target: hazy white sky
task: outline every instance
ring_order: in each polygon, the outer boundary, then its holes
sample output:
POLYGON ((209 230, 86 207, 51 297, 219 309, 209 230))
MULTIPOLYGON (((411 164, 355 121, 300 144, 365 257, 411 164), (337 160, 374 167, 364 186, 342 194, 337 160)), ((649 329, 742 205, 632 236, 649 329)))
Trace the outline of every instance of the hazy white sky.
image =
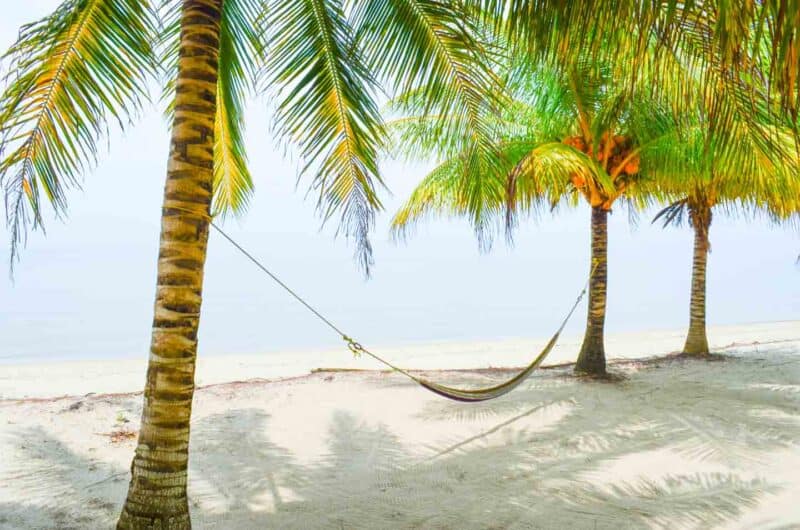
MULTIPOLYGON (((388 214, 379 217, 374 237, 376 264, 373 278, 365 282, 352 259, 352 250, 343 239, 333 238, 333 226, 320 231, 312 198, 304 199, 305 181, 295 188, 297 164, 286 160, 269 133, 270 118, 261 103, 253 101, 248 112, 248 148, 258 191, 249 213, 240 221, 228 221, 225 229, 352 335, 371 345, 510 337, 541 337, 550 334, 577 293, 588 272, 589 216, 586 207, 524 224, 513 249, 498 241, 492 254, 480 255, 466 221, 436 221, 423 226, 405 246, 392 243, 388 229, 388 218, 423 175, 427 167, 388 162, 382 168, 393 195, 385 197, 388 214)), ((48 218, 46 238, 40 231, 30 237, 12 284, 4 272, 0 279, 0 361, 146 356, 149 342, 161 197, 168 144, 167 125, 155 108, 124 135, 114 134, 98 168, 85 178, 83 189, 70 192, 70 213, 66 222, 48 218)), ((249 353, 336 346, 339 340, 213 232, 209 250, 200 343, 201 354, 249 353)), ((717 324, 800 318, 800 267, 794 263, 800 249, 796 232, 717 217, 711 231, 713 249, 709 263, 709 322, 717 324)), ((638 227, 630 227, 625 211, 612 214, 610 228, 608 332, 681 327, 687 322, 692 236, 690 229, 664 229, 648 224, 653 212, 644 213, 638 227)), ((5 5, 0 23, 0 45, 4 50, 14 40, 19 25, 47 13, 59 3, 52 0, 32 0, 5 5)), ((0 262, 5 269, 8 259, 7 230, 0 228, 0 262)), ((584 307, 567 329, 575 334, 583 330, 584 307)))

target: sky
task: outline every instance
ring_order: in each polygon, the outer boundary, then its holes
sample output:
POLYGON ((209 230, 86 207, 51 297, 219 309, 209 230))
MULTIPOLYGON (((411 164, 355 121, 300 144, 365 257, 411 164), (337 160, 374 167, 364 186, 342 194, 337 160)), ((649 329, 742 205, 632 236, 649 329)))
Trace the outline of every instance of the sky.
MULTIPOLYGON (((271 119, 263 101, 253 100, 247 111, 247 145, 257 193, 245 217, 225 221, 224 229, 344 330, 368 345, 411 345, 415 343, 545 337, 552 333, 584 283, 589 270, 589 211, 586 206, 523 222, 511 248, 499 237, 490 253, 480 253, 467 221, 442 219, 426 222, 405 244, 392 241, 389 219, 432 164, 385 160, 381 169, 391 193, 382 195, 387 211, 378 217, 373 237, 376 264, 369 280, 357 269, 352 247, 329 226, 321 229, 313 198, 304 196, 309 180, 297 180, 299 163, 286 154, 270 132, 271 119)), ((0 227, 0 340, 0 363, 146 357, 155 287, 160 210, 168 149, 168 125, 155 106, 123 134, 114 132, 99 156, 99 163, 69 195, 69 214, 64 220, 46 217, 46 233, 32 232, 12 280, 7 273, 9 231, 0 227)), ((241 354, 337 347, 340 340, 217 235, 212 232, 207 263, 199 350, 201 355, 241 354)), ((800 315, 800 237, 793 230, 717 216, 712 227, 708 275, 708 318, 711 325, 798 319, 800 315)), ((633 225, 624 209, 612 213, 609 225, 609 283, 607 327, 608 333, 681 328, 687 324, 693 234, 688 227, 663 229, 649 223, 656 211, 644 212, 633 225)), ((46 14, 58 4, 49 0, 5 4, 0 24, 0 47, 6 49, 15 39, 19 25, 46 14)), ((578 335, 584 326, 585 304, 566 330, 578 335)))

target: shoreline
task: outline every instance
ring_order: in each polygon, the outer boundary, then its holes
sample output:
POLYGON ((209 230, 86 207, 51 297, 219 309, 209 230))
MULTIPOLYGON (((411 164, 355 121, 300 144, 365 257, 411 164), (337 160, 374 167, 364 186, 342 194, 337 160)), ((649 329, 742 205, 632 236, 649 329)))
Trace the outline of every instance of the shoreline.
MULTIPOLYGON (((372 349, 403 351, 441 347, 479 345, 501 345, 520 342, 545 344, 547 337, 541 336, 513 335, 505 335, 500 337, 456 338, 447 338, 424 340, 412 339, 386 343, 371 343, 372 349)), ((106 358, 93 356, 85 358, 78 358, 68 355, 57 356, 53 359, 46 354, 28 356, 21 354, 0 355, 0 370, 8 367, 53 364, 115 362, 129 362, 138 361, 142 358, 134 354, 125 354, 106 358)), ((273 355, 282 355, 291 356, 312 353, 341 354, 345 348, 323 345, 247 351, 236 353, 218 352, 200 352, 199 355, 208 359, 250 357, 254 358, 273 355)), ((796 339, 800 341, 800 319, 781 319, 708 325, 709 335, 715 332, 729 335, 732 330, 796 326, 796 339)), ((649 335, 662 336, 683 334, 684 339, 688 327, 649 327, 628 331, 606 332, 606 340, 614 341, 626 337, 649 335)), ((578 333, 563 333, 560 341, 576 341, 582 338, 582 332, 578 333)), ((718 348, 727 347, 736 343, 715 346, 718 348)), ((747 341, 742 344, 750 344, 754 341, 747 341)))
MULTIPOLYGON (((125 394, 141 392, 144 382, 147 362, 144 356, 140 359, 90 361, 86 360, 15 364, 0 364, 0 401, 94 394, 125 394)), ((198 356, 195 385, 199 388, 230 382, 255 380, 278 381, 305 376, 320 369, 376 371, 384 366, 367 357, 355 358, 343 347, 331 349, 296 352, 278 352, 263 354, 198 356)), ((448 371, 498 369, 524 366, 547 343, 547 338, 486 341, 427 343, 412 347, 396 346, 371 348, 385 358, 410 371, 448 371)), ((800 321, 782 321, 745 325, 710 326, 708 332, 712 352, 789 341, 800 341, 800 321)), ((606 352, 609 363, 627 359, 639 361, 680 351, 684 340, 684 330, 669 330, 609 334, 606 338, 606 352)), ((542 368, 566 365, 574 362, 582 339, 580 335, 562 336, 542 368)))
MULTIPOLYGON (((606 361, 610 369, 632 366, 646 366, 663 362, 674 362, 697 361, 714 362, 723 361, 731 357, 726 352, 734 348, 743 348, 748 349, 754 346, 771 346, 794 343, 800 344, 799 338, 748 342, 734 342, 724 346, 711 348, 711 358, 688 356, 677 350, 663 354, 636 358, 613 358, 606 361)), ((274 378, 257 377, 248 379, 225 381, 196 386, 196 391, 218 388, 226 389, 251 385, 262 385, 309 381, 317 376, 329 374, 384 375, 392 374, 394 370, 390 369, 321 367, 311 369, 308 373, 293 376, 274 378)), ((143 389, 134 391, 101 393, 91 392, 84 394, 68 394, 44 397, 0 398, 0 406, 42 403, 53 403, 81 398, 104 399, 111 399, 135 397, 143 395, 143 389)), ((408 369, 410 373, 421 375, 428 374, 438 374, 444 376, 465 375, 463 376, 511 374, 522 370, 525 366, 495 366, 493 367, 456 368, 408 369)), ((536 371, 554 371, 574 366, 575 361, 553 364, 542 364, 536 371)))

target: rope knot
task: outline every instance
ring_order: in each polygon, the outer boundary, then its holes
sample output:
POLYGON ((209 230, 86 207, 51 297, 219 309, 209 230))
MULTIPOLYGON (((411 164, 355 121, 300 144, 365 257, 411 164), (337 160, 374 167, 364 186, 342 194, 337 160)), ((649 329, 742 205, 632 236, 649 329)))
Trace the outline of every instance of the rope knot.
POLYGON ((360 358, 364 350, 363 346, 352 338, 344 334, 342 337, 347 344, 348 349, 352 352, 355 358, 360 358))

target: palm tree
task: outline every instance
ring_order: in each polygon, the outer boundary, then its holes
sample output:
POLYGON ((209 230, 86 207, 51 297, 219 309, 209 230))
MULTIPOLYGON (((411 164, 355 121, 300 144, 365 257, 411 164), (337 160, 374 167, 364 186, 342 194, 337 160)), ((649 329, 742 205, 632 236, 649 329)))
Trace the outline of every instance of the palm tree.
MULTIPOLYGON (((554 208, 563 201, 575 206, 581 199, 591 208, 591 277, 586 331, 575 369, 579 372, 600 375, 605 374, 605 355, 603 333, 606 308, 607 271, 607 217, 614 204, 625 196, 636 205, 648 201, 657 191, 651 188, 646 195, 640 187, 653 188, 647 178, 648 154, 674 139, 676 123, 642 94, 631 96, 627 87, 615 90, 612 83, 617 77, 612 69, 585 62, 562 71, 546 65, 532 72, 528 64, 520 76, 512 75, 511 91, 515 99, 505 114, 495 125, 495 141, 501 175, 494 177, 481 166, 464 166, 464 157, 457 153, 446 160, 425 177, 393 219, 392 228, 400 235, 430 213, 474 217, 476 209, 481 219, 477 226, 484 227, 507 212, 509 226, 513 226, 519 213, 543 207, 554 208), (477 181, 483 188, 484 202, 478 210, 467 201, 462 190, 477 181)), ((397 120, 395 125, 400 136, 400 144, 415 154, 448 152, 449 138, 431 132, 425 115, 397 120)))
POLYGON ((372 261, 368 234, 379 206, 377 156, 384 142, 383 124, 373 97, 382 85, 387 89, 416 90, 430 102, 450 109, 440 122, 468 129, 473 139, 482 136, 480 107, 492 101, 494 79, 484 64, 470 25, 450 3, 416 0, 362 2, 346 11, 340 1, 171 0, 159 12, 142 0, 66 0, 51 16, 25 27, 9 53, 11 74, 0 104, 4 155, 0 167, 12 237, 12 263, 29 227, 42 226, 42 192, 60 214, 66 210, 66 190, 91 164, 109 119, 124 126, 135 117, 148 95, 144 89, 161 65, 167 65, 165 76, 172 112, 172 137, 163 204, 154 320, 141 426, 128 495, 118 524, 120 528, 190 528, 186 489, 189 435, 203 278, 211 214, 244 208, 252 188, 242 138, 244 99, 249 88, 266 85, 278 101, 276 113, 279 135, 298 144, 319 197, 319 207, 325 220, 338 213, 344 235, 354 240, 359 262, 367 272, 372 261))
POLYGON ((617 77, 611 70, 592 66, 569 68, 564 76, 558 74, 539 91, 535 123, 555 140, 541 142, 521 159, 509 174, 508 202, 511 225, 516 211, 536 208, 546 197, 553 206, 555 193, 570 194, 582 199, 591 209, 591 256, 587 323, 583 341, 575 366, 576 372, 603 376, 606 371, 604 332, 607 298, 607 272, 608 216, 614 204, 623 197, 640 202, 645 188, 653 183, 648 178, 649 152, 672 140, 675 132, 673 125, 644 94, 630 94, 627 88, 615 89, 612 84, 617 77), (565 155, 583 163, 579 170, 563 162, 565 155))
POLYGON ((706 356, 710 354, 706 330, 706 282, 707 258, 710 247, 709 232, 715 210, 731 215, 743 214, 749 216, 763 212, 776 222, 785 219, 797 211, 800 194, 800 180, 798 176, 798 156, 792 135, 788 128, 769 123, 769 115, 763 115, 765 123, 747 123, 736 114, 728 119, 729 131, 727 142, 714 137, 708 113, 698 113, 692 128, 661 155, 664 157, 656 169, 658 186, 668 195, 681 197, 655 215, 654 221, 663 220, 665 226, 672 224, 678 225, 687 220, 694 232, 689 328, 683 351, 685 355, 706 356))
MULTIPOLYGON (((752 216, 764 212, 774 221, 786 219, 798 211, 800 184, 797 174, 800 166, 796 115, 782 116, 773 89, 765 81, 768 77, 761 68, 770 63, 768 48, 754 47, 749 57, 743 57, 750 81, 743 80, 724 68, 709 76, 697 62, 688 61, 680 70, 688 86, 679 109, 680 133, 673 142, 664 144, 652 156, 657 159, 650 171, 657 184, 658 199, 671 198, 673 202, 657 214, 653 222, 662 218, 664 225, 681 224, 685 218, 695 231, 689 329, 683 352, 688 355, 709 355, 706 327, 706 277, 707 257, 710 250, 709 233, 714 211, 752 216)), ((693 37, 682 42, 683 51, 699 50, 717 64, 727 63, 722 50, 704 47, 702 43, 714 40, 714 20, 695 17, 685 23, 693 37)))
MULTIPOLYGON (((683 107, 703 106, 709 117, 709 132, 715 142, 736 144, 737 128, 730 128, 731 108, 747 128, 766 114, 776 117, 771 95, 761 88, 770 77, 781 77, 772 87, 779 95, 797 136, 797 92, 800 88, 793 61, 781 54, 796 52, 800 42, 793 38, 800 20, 787 15, 783 2, 766 2, 743 9, 701 2, 692 5, 588 2, 553 3, 522 0, 482 0, 477 15, 510 56, 522 59, 522 77, 542 84, 542 74, 530 75, 530 64, 549 64, 553 71, 567 72, 559 92, 540 85, 528 92, 539 96, 532 117, 516 106, 510 132, 502 123, 494 138, 500 147, 498 161, 492 167, 467 166, 461 153, 454 152, 448 134, 427 127, 425 115, 398 123, 402 141, 410 152, 433 153, 446 160, 423 181, 392 223, 399 232, 431 212, 469 216, 481 237, 488 219, 500 209, 503 191, 493 172, 509 173, 508 227, 514 224, 515 210, 528 209, 547 202, 554 207, 562 197, 582 195, 592 208, 592 280, 586 333, 576 365, 577 372, 605 373, 603 330, 605 307, 607 216, 612 204, 624 194, 637 209, 656 201, 674 198, 682 192, 653 185, 660 163, 676 169, 686 162, 678 158, 661 159, 686 126, 683 107), (614 72, 596 87, 575 65, 614 65, 614 72), (463 191, 471 185, 483 187, 483 202, 467 201, 463 191), (572 116, 559 106, 571 89, 574 99, 572 116), (709 100, 715 89, 733 96, 722 102, 709 100), (520 120, 528 119, 533 130, 520 129, 520 120)), ((769 142, 763 131, 750 132, 752 141, 769 142)), ((409 108, 402 99, 397 107, 408 114, 409 108)))

